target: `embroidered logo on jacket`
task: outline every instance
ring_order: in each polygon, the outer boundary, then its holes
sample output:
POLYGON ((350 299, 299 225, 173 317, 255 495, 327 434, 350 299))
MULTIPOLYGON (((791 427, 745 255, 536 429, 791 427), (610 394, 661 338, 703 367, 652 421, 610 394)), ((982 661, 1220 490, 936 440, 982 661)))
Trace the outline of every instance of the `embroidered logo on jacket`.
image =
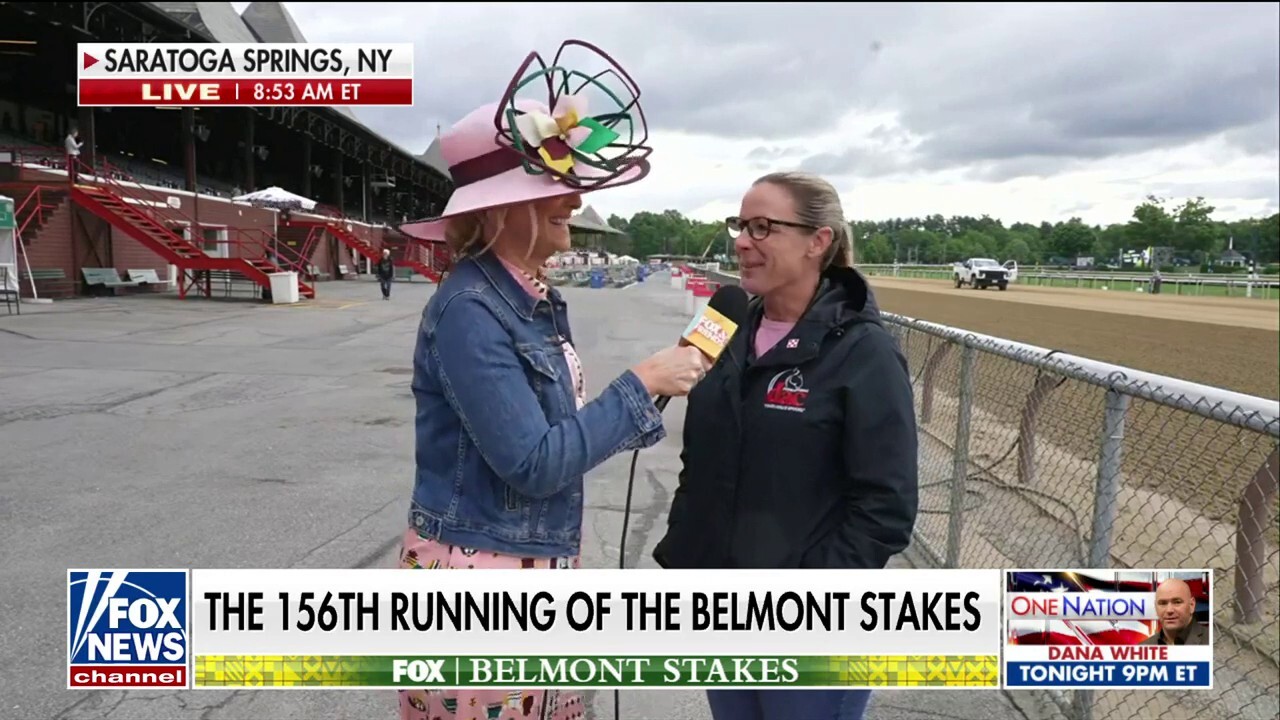
POLYGON ((795 412, 804 412, 804 407, 809 391, 804 386, 804 379, 798 367, 778 373, 770 380, 764 402, 764 407, 795 412))

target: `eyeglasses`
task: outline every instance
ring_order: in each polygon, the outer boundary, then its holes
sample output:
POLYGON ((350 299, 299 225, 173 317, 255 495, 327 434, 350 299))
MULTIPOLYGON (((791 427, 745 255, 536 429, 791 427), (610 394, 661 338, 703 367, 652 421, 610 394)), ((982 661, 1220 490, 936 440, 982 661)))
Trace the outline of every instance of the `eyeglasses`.
POLYGON ((739 217, 730 217, 725 220, 727 230, 730 237, 736 239, 745 230, 752 239, 762 241, 772 234, 774 226, 783 226, 814 231, 818 230, 816 226, 764 217, 757 217, 746 219, 739 217))

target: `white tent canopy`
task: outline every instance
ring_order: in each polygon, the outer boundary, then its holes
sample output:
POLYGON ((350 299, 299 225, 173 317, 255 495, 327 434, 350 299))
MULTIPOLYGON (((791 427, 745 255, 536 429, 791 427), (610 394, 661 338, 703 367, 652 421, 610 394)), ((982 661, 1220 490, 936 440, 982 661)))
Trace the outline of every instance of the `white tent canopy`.
POLYGON ((268 188, 243 195, 238 196, 232 199, 238 202, 246 202, 256 205, 286 209, 314 210, 317 203, 313 200, 288 191, 277 186, 273 186, 268 188))

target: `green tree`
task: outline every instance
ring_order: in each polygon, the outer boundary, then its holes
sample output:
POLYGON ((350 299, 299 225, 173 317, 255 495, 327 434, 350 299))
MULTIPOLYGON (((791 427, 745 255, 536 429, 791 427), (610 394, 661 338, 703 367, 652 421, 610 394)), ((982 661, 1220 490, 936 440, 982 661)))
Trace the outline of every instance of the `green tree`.
POLYGON ((1264 264, 1276 263, 1280 262, 1280 212, 1258 221, 1255 228, 1250 228, 1250 248, 1252 252, 1253 237, 1255 230, 1257 238, 1257 254, 1259 263, 1264 264))
MULTIPOLYGON (((1186 199, 1172 211, 1166 210, 1166 200, 1152 196, 1134 208, 1131 219, 1105 226, 1087 227, 1079 217, 1065 222, 1015 223, 1007 227, 998 218, 931 214, 916 217, 850 221, 858 262, 894 262, 946 263, 978 256, 1029 263, 1045 262, 1052 257, 1092 256, 1113 262, 1124 250, 1139 250, 1155 246, 1173 246, 1186 255, 1212 255, 1226 247, 1227 238, 1234 238, 1234 247, 1266 264, 1280 262, 1280 214, 1230 221, 1213 221, 1214 208, 1202 198, 1186 199)), ((712 255, 731 249, 722 223, 693 221, 674 209, 661 212, 641 211, 628 218, 609 216, 608 224, 629 234, 630 254, 642 258, 655 254, 700 255, 709 248, 712 255)), ((626 242, 609 239, 608 247, 623 247, 626 242)))
POLYGON ((878 232, 873 234, 865 241, 859 245, 855 243, 855 261, 860 264, 884 264, 893 262, 894 256, 894 250, 887 236, 878 232))
POLYGON ((1131 245, 1131 249, 1145 249, 1149 247, 1167 246, 1172 243, 1175 226, 1174 220, 1164 207, 1165 200, 1154 196, 1148 196, 1146 201, 1134 208, 1132 220, 1127 225, 1127 237, 1131 245))
POLYGON ((1050 247, 1053 255, 1057 257, 1073 258, 1085 255, 1092 250, 1096 238, 1093 230, 1078 217, 1074 217, 1066 222, 1058 223, 1053 229, 1050 239, 1050 247))
POLYGON ((958 239, 962 242, 964 246, 969 248, 969 254, 965 257, 956 259, 963 260, 969 257, 983 257, 995 259, 998 253, 998 243, 993 237, 981 231, 974 229, 970 229, 963 232, 958 239))
POLYGON ((1172 236, 1172 245, 1181 253, 1204 256, 1214 254, 1221 249, 1221 229, 1212 221, 1213 206, 1207 204, 1202 196, 1187 200, 1176 209, 1172 216, 1175 224, 1172 236))
POLYGON ((1003 254, 1003 260, 1013 260, 1020 264, 1028 263, 1032 261, 1032 252, 1026 240, 1021 235, 1012 235, 1005 247, 1003 254))
POLYGON ((1129 237, 1129 225, 1118 223, 1107 226, 1096 233, 1097 237, 1092 252, 1093 256, 1100 261, 1106 258, 1106 261, 1119 262, 1122 252, 1132 246, 1129 237))
POLYGON ((893 239, 897 261, 906 263, 909 258, 918 263, 945 262, 945 248, 943 244, 943 240, 938 233, 927 229, 909 228, 897 233, 893 239))

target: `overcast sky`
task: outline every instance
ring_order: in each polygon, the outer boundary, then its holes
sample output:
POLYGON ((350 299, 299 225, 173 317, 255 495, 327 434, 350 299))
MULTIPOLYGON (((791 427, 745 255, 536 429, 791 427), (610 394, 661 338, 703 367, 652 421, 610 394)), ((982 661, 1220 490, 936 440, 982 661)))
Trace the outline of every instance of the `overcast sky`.
POLYGON ((356 108, 365 123, 418 154, 437 132, 480 104, 496 101, 527 52, 538 50, 549 61, 567 36, 588 40, 612 54, 637 83, 650 130, 654 170, 644 182, 588 198, 605 215, 671 208, 708 221, 734 213, 745 186, 765 171, 800 168, 822 173, 839 188, 851 220, 939 214, 993 215, 1009 222, 1080 217, 1091 223, 1124 222, 1145 195, 1207 196, 1222 219, 1276 212, 1280 204, 1280 5, 1265 4, 931 5, 894 4, 814 5, 552 4, 405 3, 285 3, 310 42, 414 42, 416 108, 356 108))

